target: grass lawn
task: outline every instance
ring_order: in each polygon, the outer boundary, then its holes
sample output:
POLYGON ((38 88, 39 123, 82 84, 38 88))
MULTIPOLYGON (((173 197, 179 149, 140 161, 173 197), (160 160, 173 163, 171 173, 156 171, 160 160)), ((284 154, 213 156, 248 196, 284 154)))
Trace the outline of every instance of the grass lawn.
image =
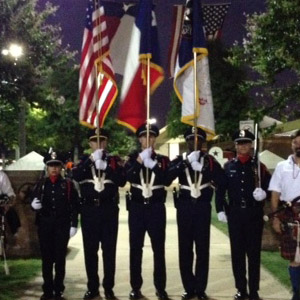
POLYGON ((14 259, 8 260, 9 269, 10 271, 10 275, 5 275, 2 258, 1 257, 0 264, 0 300, 15 300, 19 297, 26 287, 26 286, 31 279, 37 276, 41 269, 41 259, 14 259))
MULTIPOLYGON (((288 269, 289 262, 281 257, 279 251, 264 251, 264 249, 261 253, 261 262, 263 266, 264 267, 276 278, 284 285, 289 288, 291 287, 289 278, 288 269)), ((212 224, 220 230, 227 235, 228 235, 228 231, 227 224, 218 221, 217 216, 215 209, 214 204, 212 204, 213 209, 212 210, 212 224)))

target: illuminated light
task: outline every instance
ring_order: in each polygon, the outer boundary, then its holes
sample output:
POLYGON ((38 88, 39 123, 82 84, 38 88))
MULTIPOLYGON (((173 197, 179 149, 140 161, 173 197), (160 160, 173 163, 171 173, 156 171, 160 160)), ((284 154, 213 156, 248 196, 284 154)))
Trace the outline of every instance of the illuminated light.
POLYGON ((11 44, 9 48, 9 51, 10 55, 17 59, 18 58, 23 55, 23 50, 21 46, 16 44, 11 44))

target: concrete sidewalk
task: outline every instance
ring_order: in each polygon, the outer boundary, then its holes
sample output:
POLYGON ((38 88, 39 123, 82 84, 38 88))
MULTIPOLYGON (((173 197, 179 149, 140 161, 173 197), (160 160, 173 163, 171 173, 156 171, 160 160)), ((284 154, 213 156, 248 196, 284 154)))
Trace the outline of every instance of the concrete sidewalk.
MULTIPOLYGON (((232 299, 236 291, 232 273, 230 255, 230 247, 228 237, 213 226, 212 225, 211 230, 210 261, 210 269, 207 293, 211 300, 223 300, 232 299)), ((166 248, 167 276, 167 291, 171 299, 175 300, 179 300, 183 289, 181 282, 178 264, 178 250, 177 235, 176 212, 171 199, 172 195, 169 191, 166 205, 167 209, 166 248)), ((86 289, 86 277, 83 252, 81 231, 79 230, 76 236, 70 240, 67 261, 65 287, 66 285, 65 295, 66 299, 71 300, 82 299, 86 289)), ((118 238, 115 288, 114 289, 116 295, 120 300, 127 299, 130 291, 129 276, 129 243, 127 217, 128 217, 124 202, 124 188, 121 193, 119 232, 118 238)), ((262 268, 261 271, 260 296, 265 300, 291 300, 291 292, 283 286, 268 272, 262 268)), ((142 292, 148 300, 156 300, 155 291, 153 284, 153 264, 151 244, 148 237, 146 237, 144 250, 143 263, 143 282, 142 292)), ((19 300, 38 300, 42 293, 41 289, 42 281, 41 275, 31 282, 29 288, 19 300)), ((101 251, 99 251, 99 272, 100 280, 102 280, 102 261, 101 251)), ((101 296, 105 295, 101 286, 100 290, 101 296)), ((287 270, 282 270, 282 272, 287 272, 287 270)))

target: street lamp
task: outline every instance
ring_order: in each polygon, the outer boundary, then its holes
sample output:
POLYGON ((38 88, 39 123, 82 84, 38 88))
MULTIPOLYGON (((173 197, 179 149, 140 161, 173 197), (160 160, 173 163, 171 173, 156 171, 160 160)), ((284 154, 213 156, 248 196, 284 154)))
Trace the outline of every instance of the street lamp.
POLYGON ((3 49, 2 51, 2 55, 6 56, 10 55, 11 56, 16 60, 23 55, 23 50, 22 46, 18 45, 19 44, 11 43, 8 49, 3 49))

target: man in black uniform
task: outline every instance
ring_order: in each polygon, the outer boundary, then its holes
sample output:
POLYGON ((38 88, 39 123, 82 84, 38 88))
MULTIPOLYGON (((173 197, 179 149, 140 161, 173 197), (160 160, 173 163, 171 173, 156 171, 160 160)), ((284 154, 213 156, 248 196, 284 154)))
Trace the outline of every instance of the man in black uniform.
POLYGON ((63 161, 53 152, 46 156, 44 160, 46 164, 48 176, 41 179, 37 184, 33 192, 33 199, 31 206, 37 213, 36 223, 38 227, 38 234, 42 258, 43 290, 44 294, 39 298, 42 300, 53 299, 53 293, 55 293, 55 299, 59 300, 63 299, 63 292, 65 288, 64 284, 66 257, 69 238, 75 235, 77 231, 78 215, 77 211, 78 203, 78 195, 71 181, 62 177, 61 174, 63 161), (55 276, 53 280, 53 265, 55 269, 55 276))
POLYGON ((211 201, 213 194, 212 182, 217 186, 222 183, 224 176, 222 168, 212 156, 206 154, 201 151, 202 144, 206 139, 206 133, 201 129, 197 127, 197 151, 194 151, 194 145, 195 129, 192 127, 188 129, 184 135, 189 150, 188 155, 179 156, 172 161, 168 171, 168 184, 178 177, 180 186, 179 195, 175 201, 175 205, 177 209, 177 219, 179 242, 179 263, 182 282, 185 290, 181 299, 190 299, 196 296, 200 299, 208 299, 205 292, 208 278, 209 260, 210 229, 211 217, 211 201), (195 242, 196 255, 195 272, 193 272, 193 261, 194 255, 193 248, 195 242))
POLYGON ((115 272, 116 249, 118 230, 119 206, 118 208, 119 198, 118 186, 125 186, 126 180, 125 172, 120 158, 116 156, 112 156, 106 151, 108 139, 108 134, 104 129, 100 129, 99 136, 99 146, 97 139, 97 130, 93 129, 88 133, 90 147, 93 154, 84 156, 78 166, 72 170, 73 178, 79 185, 80 195, 82 199, 81 214, 81 220, 83 239, 86 271, 88 280, 87 285, 88 289, 83 299, 93 299, 99 297, 98 257, 99 243, 101 243, 104 271, 102 284, 105 291, 105 297, 108 299, 116 299, 113 291, 115 272))
POLYGON ((243 300, 245 299, 256 300, 260 299, 258 294, 260 275, 260 256, 263 225, 263 201, 266 197, 266 193, 270 179, 270 175, 265 166, 260 164, 261 181, 258 184, 257 175, 257 163, 251 156, 252 141, 256 138, 249 130, 240 130, 233 135, 233 139, 236 147, 237 157, 226 163, 224 167, 226 176, 225 185, 217 191, 216 199, 218 216, 219 221, 226 222, 228 217, 228 223, 231 248, 232 267, 235 280, 235 285, 238 291, 234 297, 235 300, 243 300), (246 267, 246 256, 248 259, 248 272, 249 296, 247 290, 246 267), (225 200, 225 196, 226 190, 229 200, 229 204, 225 200))
POLYGON ((166 191, 164 187, 165 177, 169 161, 168 157, 157 154, 153 149, 156 138, 159 134, 158 128, 154 125, 149 125, 149 144, 147 148, 147 132, 146 123, 137 130, 136 134, 141 145, 141 152, 135 152, 131 154, 125 166, 127 178, 131 185, 130 190, 131 198, 128 202, 130 242, 130 282, 132 289, 129 295, 130 299, 139 299, 143 297, 140 290, 143 282, 141 269, 144 240, 146 231, 149 234, 154 255, 154 282, 157 297, 162 300, 169 299, 165 290, 166 286, 165 244, 166 214, 165 204, 166 196, 166 191))

